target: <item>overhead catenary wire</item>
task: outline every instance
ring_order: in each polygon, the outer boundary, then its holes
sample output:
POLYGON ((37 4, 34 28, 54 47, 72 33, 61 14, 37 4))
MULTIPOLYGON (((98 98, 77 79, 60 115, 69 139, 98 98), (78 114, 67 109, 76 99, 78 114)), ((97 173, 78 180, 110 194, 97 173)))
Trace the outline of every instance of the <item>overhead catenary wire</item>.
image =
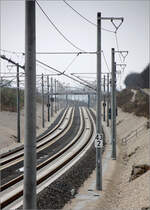
MULTIPOLYGON (((59 54, 61 55, 70 54, 97 54, 97 52, 93 51, 76 51, 78 52, 72 51, 60 51, 62 52, 58 51, 54 52, 53 51, 49 52, 43 52, 37 51, 36 54, 43 55, 41 54, 45 55, 49 55, 53 54, 51 55, 55 54, 53 55, 57 54, 55 55, 59 54)), ((2 49, 0 49, 0 51, 9 53, 14 54, 15 53, 16 54, 20 54, 24 56, 25 54, 25 52, 10 51, 2 49)))
POLYGON ((89 85, 92 85, 93 87, 93 88, 97 88, 95 87, 93 86, 95 85, 93 85, 89 82, 84 80, 85 79, 81 79, 78 75, 77 77, 75 74, 72 74, 72 75, 85 83, 89 85))
MULTIPOLYGON (((117 31, 115 34, 115 38, 116 42, 117 51, 120 51, 118 39, 117 35, 117 31)), ((123 73, 124 73, 124 69, 125 68, 121 67, 122 70, 121 73, 119 77, 120 88, 121 90, 121 85, 122 73, 123 73), (123 72, 122 72, 122 71, 123 71, 123 72)), ((122 63, 123 62, 121 56, 119 52, 120 63, 121 62, 122 63)))
POLYGON ((96 79, 96 75, 95 77, 87 76, 79 76, 81 77, 89 79, 96 79))
POLYGON ((55 68, 52 67, 47 64, 44 63, 44 62, 37 60, 35 61, 55 71, 59 73, 61 73, 59 74, 67 77, 68 77, 68 78, 77 82, 83 85, 95 90, 94 88, 88 85, 83 83, 84 82, 81 82, 78 80, 72 77, 71 76, 64 73, 60 71, 55 68))
POLYGON ((73 59, 67 66, 64 71, 65 73, 69 68, 75 61, 79 55, 78 53, 73 59))
POLYGON ((110 73, 111 72, 108 64, 105 56, 104 51, 102 51, 102 56, 103 54, 104 61, 109 72, 110 73))
MULTIPOLYGON (((8 75, 15 75, 17 73, 15 72, 0 72, 1 74, 8 75)), ((21 72, 18 73, 21 74, 21 72)))
MULTIPOLYGON (((59 75, 63 75, 77 82, 90 88, 96 90, 90 86, 87 85, 72 77, 66 74, 65 73, 58 70, 46 64, 45 63, 38 60, 36 60, 36 62, 41 64, 47 67, 48 68, 49 68, 59 73, 59 75)), ((22 66, 17 63, 16 63, 10 59, 9 59, 5 56, 4 55, 0 55, 1 58, 7 61, 19 66, 20 68, 25 69, 25 66, 22 66)))
MULTIPOLYGON (((117 33, 115 33, 115 37, 117 50, 117 51, 121 50, 119 48, 119 44, 118 40, 117 33)), ((121 62, 122 63, 123 62, 121 56, 119 52, 120 63, 121 62)))
POLYGON ((84 51, 80 51, 76 52, 36 52, 36 54, 58 54, 62 55, 69 54, 97 54, 97 52, 94 52, 90 51, 92 52, 84 51))
POLYGON ((18 51, 17 53, 17 51, 13 51, 1 49, 0 50, 1 51, 5 53, 20 54, 21 54, 23 53, 18 51))
POLYGON ((37 0, 35 0, 36 3, 42 12, 48 20, 50 23, 62 37, 71 45, 78 50, 83 52, 86 51, 78 47, 64 35, 53 22, 45 12, 37 0))
MULTIPOLYGON (((4 87, 11 83, 12 82, 18 78, 16 77, 12 78, 14 79, 8 81, 7 83, 0 85, 0 87, 4 87)), ((22 72, 22 74, 23 74, 23 73, 22 72)), ((21 76, 21 75, 20 74, 20 76, 21 76)))
POLYGON ((95 73, 90 73, 92 72, 88 73, 78 72, 79 73, 75 72, 77 73, 71 73, 74 74, 97 74, 95 73))
MULTIPOLYGON (((96 27, 97 27, 97 24, 94 23, 88 19, 80 13, 75 9, 67 2, 65 0, 61 0, 68 6, 76 13, 82 18, 92 25, 96 27)), ((102 28, 101 29, 108 32, 115 33, 115 32, 108 29, 102 28)))

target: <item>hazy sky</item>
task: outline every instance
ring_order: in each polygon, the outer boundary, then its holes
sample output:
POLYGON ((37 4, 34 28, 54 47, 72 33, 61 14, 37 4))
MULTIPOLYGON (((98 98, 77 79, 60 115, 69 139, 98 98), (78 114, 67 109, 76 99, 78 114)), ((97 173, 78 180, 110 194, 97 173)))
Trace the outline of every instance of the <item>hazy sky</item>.
MULTIPOLYGON (((101 12, 103 17, 123 17, 124 21, 117 33, 120 50, 128 50, 129 52, 125 62, 127 66, 121 76, 121 82, 129 72, 141 72, 148 63, 149 61, 149 35, 150 1, 141 0, 137 1, 132 0, 128 1, 124 0, 120 1, 95 1, 75 0, 73 1, 67 1, 71 6, 88 19, 96 24, 97 12, 101 12)), ((87 22, 72 10, 62 1, 42 0, 44 1, 38 1, 46 13, 63 34, 78 47, 86 51, 96 51, 97 39, 97 28, 93 25, 87 22)), ((24 51, 25 35, 25 5, 24 1, 6 0, 1 0, 1 49, 13 51, 24 51)), ((64 40, 62 37, 53 27, 48 21, 37 5, 36 7, 36 33, 37 51, 47 52, 66 51, 72 51, 76 52, 77 50, 64 40)), ((74 62, 65 73, 76 73, 78 72, 83 73, 96 72, 96 55, 79 55, 74 62)), ((37 55, 37 58, 54 67, 62 71, 65 69, 75 56, 76 55, 37 55)), ((102 30, 102 49, 104 52, 110 69, 111 67, 111 48, 115 48, 117 51, 114 33, 110 33, 102 30)), ((24 58, 18 55, 7 53, 4 54, 20 63, 24 63, 24 58)), ((102 27, 111 30, 115 30, 111 22, 102 20, 102 27)), ((2 73, 7 71, 6 67, 7 63, 2 61, 1 69, 2 73)), ((102 56, 102 72, 108 72, 106 66, 102 56)), ((47 73, 50 71, 45 71, 41 68, 37 66, 37 73, 47 73)), ((61 77, 62 82, 68 82, 72 85, 73 83, 65 77, 61 77)), ((117 63, 121 63, 117 54, 116 55, 116 59, 117 63)), ((121 86, 120 77, 117 82, 121 86)), ((87 75, 92 77, 88 80, 91 80, 95 76, 87 75)))

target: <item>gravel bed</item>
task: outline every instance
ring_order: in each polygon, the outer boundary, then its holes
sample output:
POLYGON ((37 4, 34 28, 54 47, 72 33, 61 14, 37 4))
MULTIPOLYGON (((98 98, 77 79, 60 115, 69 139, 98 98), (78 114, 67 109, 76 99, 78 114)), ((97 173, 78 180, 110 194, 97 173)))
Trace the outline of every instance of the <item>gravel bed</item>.
POLYGON ((52 183, 51 185, 46 188, 40 193, 37 196, 37 208, 40 209, 58 209, 63 208, 63 207, 69 200, 73 198, 78 191, 79 188, 90 175, 95 168, 95 149, 93 145, 88 152, 83 158, 79 161, 68 171, 57 180, 52 183), (72 192, 73 191, 76 193, 72 194, 72 192))
MULTIPOLYGON (((92 146, 86 154, 76 164, 63 175, 40 193, 38 194, 37 199, 37 208, 40 209, 59 209, 63 208, 66 203, 73 198, 78 191, 79 188, 90 175, 92 173, 96 166, 96 161, 95 148, 93 144, 92 146)), ((95 121, 95 114, 91 113, 94 119, 95 121)), ((105 144, 105 134, 104 136, 104 146, 105 144)))
MULTIPOLYGON (((71 125, 71 128, 64 136, 54 143, 49 147, 43 150, 37 154, 37 164, 39 164, 41 163, 58 152, 61 149, 67 145, 77 133, 79 129, 80 125, 79 110, 76 106, 72 127, 71 125)), ((1 184, 3 184, 20 175, 24 173, 18 169, 23 168, 23 161, 20 162, 14 165, 3 170, 2 169, 1 176, 1 184)))

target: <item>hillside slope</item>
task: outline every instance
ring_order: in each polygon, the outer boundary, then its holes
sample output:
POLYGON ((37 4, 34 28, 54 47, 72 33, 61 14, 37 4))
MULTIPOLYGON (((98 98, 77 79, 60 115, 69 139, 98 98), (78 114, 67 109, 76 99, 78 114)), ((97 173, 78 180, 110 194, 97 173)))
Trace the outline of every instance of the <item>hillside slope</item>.
POLYGON ((125 89, 120 92, 117 93, 117 104, 122 110, 122 111, 126 112, 133 113, 137 116, 143 116, 147 118, 149 118, 149 95, 144 93, 144 91, 132 89, 125 89))

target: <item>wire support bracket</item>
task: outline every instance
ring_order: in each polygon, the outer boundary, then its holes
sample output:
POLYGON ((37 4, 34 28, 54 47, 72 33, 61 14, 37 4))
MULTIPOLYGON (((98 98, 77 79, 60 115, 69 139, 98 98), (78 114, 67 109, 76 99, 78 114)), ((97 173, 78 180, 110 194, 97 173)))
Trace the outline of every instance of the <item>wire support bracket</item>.
POLYGON ((116 34, 119 28, 122 24, 124 20, 124 18, 122 17, 102 17, 99 19, 104 20, 110 20, 115 28, 114 34, 115 32, 116 34))

